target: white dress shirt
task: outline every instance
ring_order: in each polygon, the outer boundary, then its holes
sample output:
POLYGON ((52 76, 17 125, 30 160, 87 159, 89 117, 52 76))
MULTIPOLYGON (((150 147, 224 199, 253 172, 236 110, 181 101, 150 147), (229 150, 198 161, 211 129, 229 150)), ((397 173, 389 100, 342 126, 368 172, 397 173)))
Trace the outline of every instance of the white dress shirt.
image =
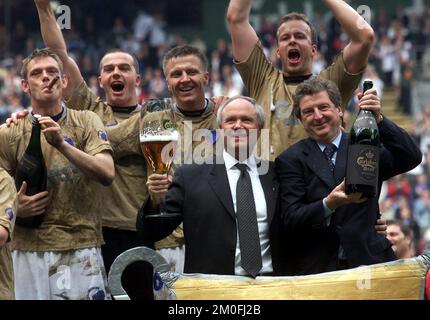
MULTIPOLYGON (((262 268, 260 273, 269 273, 273 272, 272 262, 270 248, 269 228, 267 210, 266 201, 263 189, 259 178, 257 165, 254 156, 251 157, 242 162, 248 166, 248 171, 251 181, 255 203, 261 250, 262 254, 262 268)), ((236 187, 240 174, 240 170, 234 166, 240 162, 224 150, 223 153, 223 157, 226 169, 235 212, 237 212, 236 195, 236 187)), ((246 271, 241 266, 240 244, 239 233, 237 230, 237 239, 235 255, 235 275, 247 275, 246 271)))

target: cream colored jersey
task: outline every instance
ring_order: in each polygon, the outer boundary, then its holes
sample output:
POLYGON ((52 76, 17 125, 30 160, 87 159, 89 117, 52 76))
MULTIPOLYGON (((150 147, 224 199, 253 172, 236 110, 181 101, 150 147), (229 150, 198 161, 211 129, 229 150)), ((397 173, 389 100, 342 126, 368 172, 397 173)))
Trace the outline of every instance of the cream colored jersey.
MULTIPOLYGON (((163 122, 167 121, 175 125, 179 133, 179 137, 177 155, 174 162, 173 169, 176 167, 185 163, 192 163, 195 152, 200 150, 202 157, 206 157, 213 152, 213 146, 215 131, 218 127, 212 103, 208 101, 206 111, 200 116, 196 117, 184 116, 173 103, 169 109, 156 112, 145 113, 144 109, 140 116, 134 116, 115 127, 107 128, 111 143, 115 151, 115 157, 129 156, 132 154, 142 154, 139 141, 139 131, 141 127, 145 127, 149 121, 158 121, 163 122), (200 132, 200 135, 198 129, 209 129, 200 132)), ((183 237, 182 224, 170 236, 156 243, 156 249, 160 248, 175 247, 184 243, 183 237)), ((151 174, 150 167, 148 174, 151 174)))
MULTIPOLYGON (((4 169, 0 168, 0 226, 4 227, 9 233, 9 240, 12 238, 17 209, 17 193, 15 187, 14 181, 4 169)), ((12 261, 10 250, 8 245, 0 246, 0 300, 9 300, 14 299, 14 287, 12 261)))
MULTIPOLYGON (((111 186, 107 187, 99 186, 95 186, 95 192, 99 195, 102 200, 99 210, 103 212, 102 219, 103 226, 123 230, 136 231, 136 219, 138 208, 148 199, 148 193, 146 187, 147 174, 146 165, 146 161, 139 155, 131 155, 119 159, 115 157, 115 177, 111 186)), ((141 108, 140 106, 130 113, 120 111, 119 107, 116 112, 105 101, 93 94, 84 81, 75 92, 66 103, 69 108, 94 111, 101 118, 106 127, 113 127, 125 120, 134 116, 139 116, 141 108)))
MULTIPOLYGON (((293 103, 293 95, 298 84, 287 85, 284 80, 284 76, 282 72, 274 66, 265 56, 260 42, 258 42, 247 60, 236 64, 236 67, 240 74, 243 80, 249 96, 252 97, 264 108, 266 116, 266 128, 270 129, 270 160, 273 160, 288 147, 307 136, 300 122, 292 113, 293 103)), ((363 72, 356 74, 351 74, 346 71, 341 53, 336 58, 333 64, 321 72, 318 76, 335 82, 339 88, 342 98, 342 107, 344 110, 360 81, 363 72)))
MULTIPOLYGON (((11 244, 13 249, 25 251, 59 251, 72 250, 91 247, 98 247, 102 244, 101 223, 101 197, 94 193, 94 188, 98 183, 87 176, 76 167, 56 149, 50 145, 42 133, 41 138, 42 150, 48 173, 47 189, 49 193, 49 203, 44 220, 40 227, 33 229, 27 229, 16 225, 14 238, 11 244)), ((62 116, 58 121, 66 142, 92 156, 105 151, 111 152, 112 149, 108 141, 104 126, 99 118, 93 112, 70 110, 64 107, 62 116)), ((18 125, 8 128, 4 125, 0 127, 0 165, 14 176, 18 161, 22 156, 29 142, 32 126, 32 117, 30 115, 20 121, 18 125)))

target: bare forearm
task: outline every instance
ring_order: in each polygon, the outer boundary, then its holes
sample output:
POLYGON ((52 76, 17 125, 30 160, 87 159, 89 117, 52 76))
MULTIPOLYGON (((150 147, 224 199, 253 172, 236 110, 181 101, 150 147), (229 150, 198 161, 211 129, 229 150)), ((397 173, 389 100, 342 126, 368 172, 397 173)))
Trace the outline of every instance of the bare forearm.
POLYGON ((231 0, 229 6, 227 14, 227 18, 230 28, 232 41, 233 55, 236 60, 241 62, 246 60, 249 56, 258 40, 258 36, 249 21, 252 4, 252 0, 231 0))
POLYGON ((114 178, 115 172, 113 160, 111 154, 107 151, 97 154, 93 156, 86 153, 72 146, 65 142, 63 142, 57 149, 72 163, 78 168, 86 175, 104 185, 110 185, 114 178))
POLYGON ((252 0, 231 0, 228 9, 227 16, 229 23, 248 23, 252 6, 252 0))
POLYGON ((58 25, 57 25, 54 13, 53 13, 49 2, 36 2, 36 5, 39 17, 41 31, 42 35, 45 45, 55 51, 62 59, 67 57, 67 48, 61 31, 58 25))
POLYGON ((67 88, 63 90, 63 96, 66 100, 69 99, 74 90, 80 85, 83 79, 79 69, 75 62, 68 56, 67 47, 61 30, 56 21, 55 16, 51 9, 49 1, 35 1, 39 17, 41 32, 45 45, 53 50, 60 58, 63 64, 64 70, 69 79, 67 88))
POLYGON ((359 13, 350 6, 343 0, 323 0, 328 9, 332 12, 336 19, 341 25, 345 31, 349 36, 353 42, 358 42, 362 43, 364 42, 373 43, 373 30, 369 24, 361 17, 359 13))
POLYGON ((373 45, 374 38, 374 34, 373 30, 369 24, 352 8, 348 4, 341 0, 324 0, 324 2, 334 15, 336 19, 341 25, 350 38, 350 41, 343 51, 343 59, 346 71, 355 74, 363 71, 367 64, 368 58, 373 45))

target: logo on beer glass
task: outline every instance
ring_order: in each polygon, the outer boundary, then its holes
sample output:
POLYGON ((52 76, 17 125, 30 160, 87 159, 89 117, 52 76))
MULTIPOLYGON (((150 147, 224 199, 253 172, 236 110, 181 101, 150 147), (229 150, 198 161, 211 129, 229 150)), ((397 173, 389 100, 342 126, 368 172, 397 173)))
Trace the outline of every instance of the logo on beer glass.
POLYGON ((179 135, 174 124, 169 120, 155 120, 146 122, 140 132, 140 142, 141 148, 147 162, 152 169, 153 173, 161 174, 165 174, 169 172, 174 158, 179 135))

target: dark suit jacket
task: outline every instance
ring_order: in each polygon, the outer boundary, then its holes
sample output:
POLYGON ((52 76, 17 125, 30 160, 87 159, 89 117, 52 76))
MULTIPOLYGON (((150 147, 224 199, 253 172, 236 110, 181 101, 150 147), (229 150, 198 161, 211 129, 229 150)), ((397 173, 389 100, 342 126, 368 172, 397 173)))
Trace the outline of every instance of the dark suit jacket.
MULTIPOLYGON (((201 273, 234 275, 237 234, 236 220, 225 164, 208 164, 194 165, 183 165, 176 170, 172 183, 166 196, 166 203, 167 211, 181 213, 181 218, 152 221, 144 216, 151 211, 148 205, 139 211, 137 221, 137 229, 146 240, 156 241, 168 236, 182 221, 185 238, 185 262, 184 269, 185 273, 201 273)), ((277 208, 278 183, 275 177, 274 163, 270 161, 268 173, 259 177, 263 188, 267 205, 267 210, 270 233, 272 260, 275 274, 279 269, 277 239, 278 235, 277 230, 278 225, 276 212, 277 208)))
MULTIPOLYGON (((330 172, 327 161, 316 142, 309 138, 300 141, 282 153, 276 160, 276 169, 280 183, 281 212, 280 217, 286 235, 289 239, 284 246, 289 256, 289 274, 310 274, 336 270, 339 245, 343 246, 350 267, 373 264, 388 261, 395 259, 390 243, 385 237, 377 234, 374 228, 377 219, 380 215, 377 197, 369 199, 361 204, 351 204, 340 207, 333 213, 329 226, 327 226, 322 199, 326 197, 335 187, 341 183, 346 174, 348 135, 343 133, 337 155, 334 176, 330 172)), ((421 162, 422 156, 420 150, 407 133, 385 118, 379 126, 381 140, 379 174, 379 194, 382 181, 401 173, 411 170, 421 162)))

